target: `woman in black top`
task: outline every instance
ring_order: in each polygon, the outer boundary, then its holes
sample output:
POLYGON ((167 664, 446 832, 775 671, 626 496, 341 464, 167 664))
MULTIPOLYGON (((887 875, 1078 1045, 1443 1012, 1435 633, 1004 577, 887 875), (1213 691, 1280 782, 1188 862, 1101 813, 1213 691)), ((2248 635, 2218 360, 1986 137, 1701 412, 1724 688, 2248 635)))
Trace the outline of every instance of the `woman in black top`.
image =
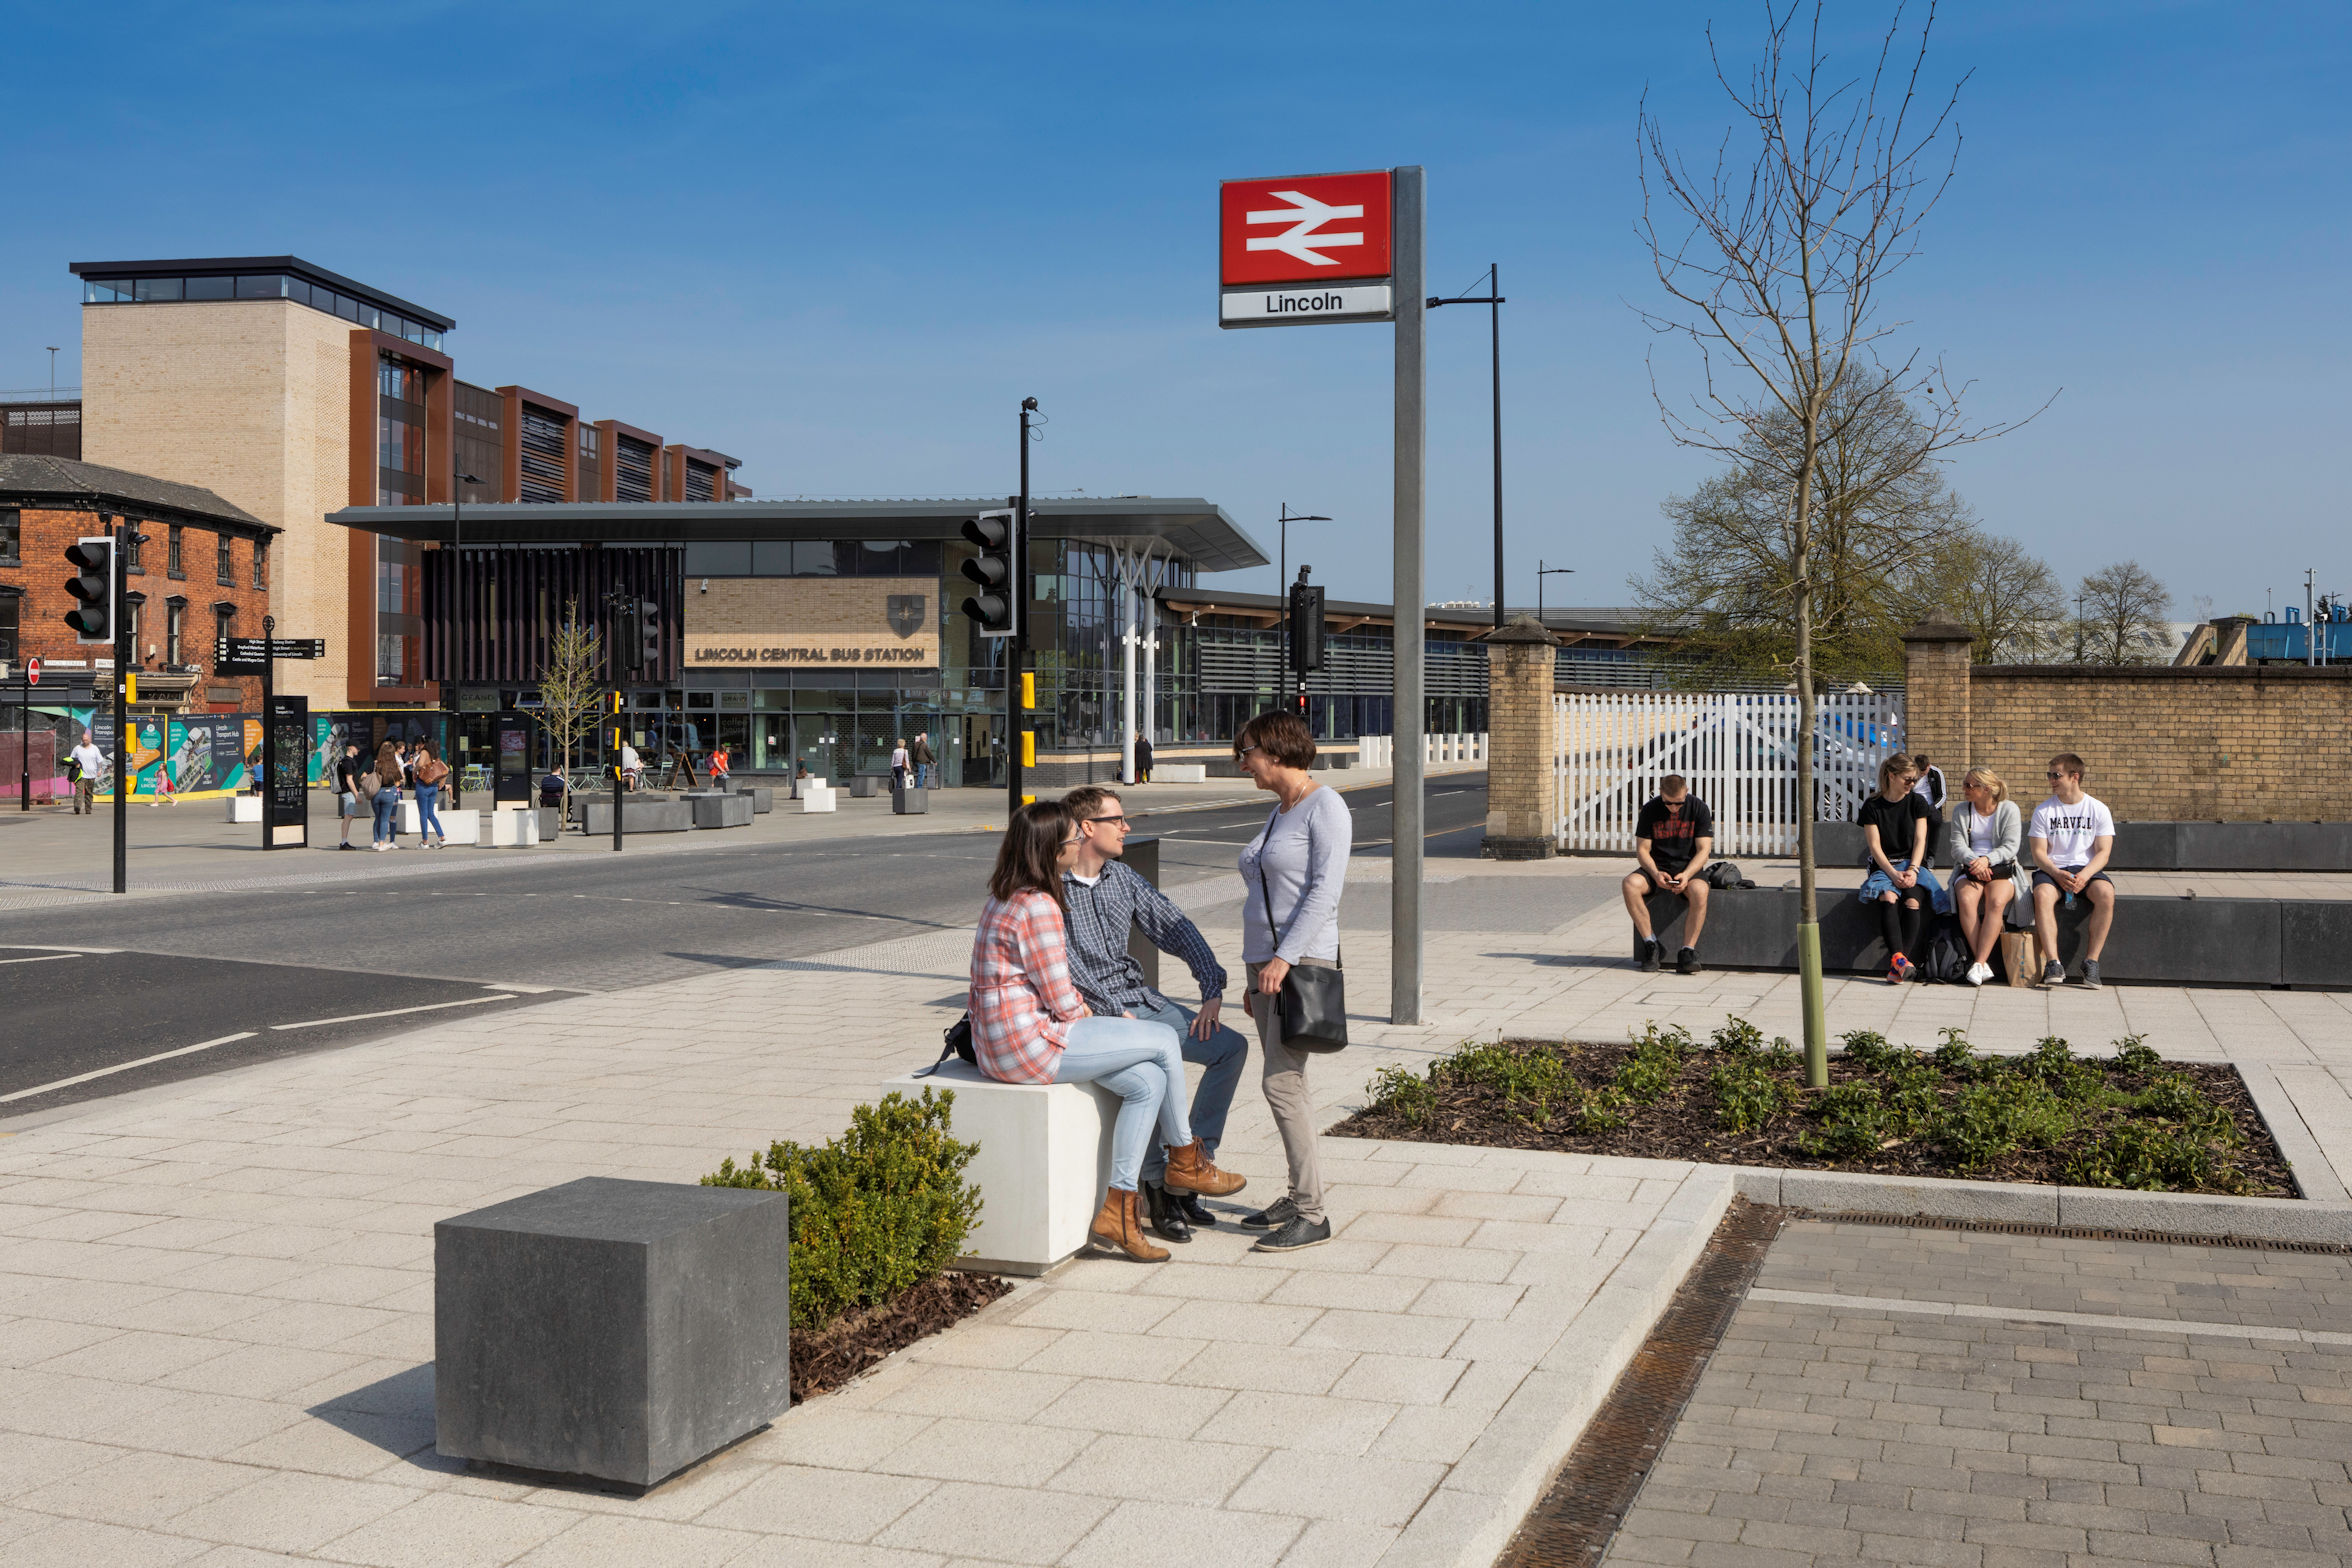
POLYGON ((1889 960, 1888 983, 1899 984, 1913 976, 1912 951, 1916 948, 1927 909, 1944 907, 1947 895, 1928 868, 1929 809, 1925 800, 1910 791, 1916 776, 1910 757, 1897 752, 1880 764, 1879 789, 1857 812, 1871 869, 1860 890, 1861 901, 1877 904, 1889 960))

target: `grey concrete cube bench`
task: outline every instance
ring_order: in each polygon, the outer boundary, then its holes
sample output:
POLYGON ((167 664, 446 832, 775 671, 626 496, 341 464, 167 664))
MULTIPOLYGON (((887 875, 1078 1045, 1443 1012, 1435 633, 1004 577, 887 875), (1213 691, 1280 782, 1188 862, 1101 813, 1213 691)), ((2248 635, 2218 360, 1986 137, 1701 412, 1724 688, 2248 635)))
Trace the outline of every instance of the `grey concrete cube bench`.
MULTIPOLYGON (((690 831, 695 825, 693 801, 663 797, 652 802, 630 795, 624 798, 623 829, 625 834, 690 831)), ((583 812, 585 831, 590 836, 606 836, 612 832, 612 807, 608 796, 588 803, 583 812)))
MULTIPOLYGON (((2352 904, 2291 900, 2181 898, 2127 895, 2118 897, 2116 917, 2102 959, 2102 976, 2112 980, 2188 986, 2240 985, 2352 988, 2352 904)), ((1794 970, 1799 896, 1794 888, 1715 891, 1699 946, 1704 963, 1722 969, 1794 970)), ((1822 888, 1817 896, 1825 971, 1884 970, 1888 959, 1876 913, 1849 889, 1822 888)), ((1654 893, 1647 902, 1669 959, 1680 945, 1687 907, 1679 897, 1654 893)), ((2079 898, 2074 908, 2058 910, 2060 955, 2073 973, 2079 964, 2089 904, 2079 898)))
POLYGON ((586 1178, 437 1223, 435 1230, 436 1448, 444 1456, 636 1489, 648 1488, 769 1423, 789 1406, 789 1231, 786 1198, 779 1192, 586 1178))
POLYGON ((768 814, 772 812, 775 790, 772 786, 741 784, 736 787, 737 793, 753 801, 754 814, 768 814))
MULTIPOLYGON (((2153 821, 2119 823, 2109 868, 2121 871, 2352 871, 2352 823, 2318 822, 2227 822, 2153 821)), ((1862 829, 1849 821, 1816 823, 1816 850, 1820 865, 1855 866, 1863 861, 1862 829)))
POLYGON ((690 807, 692 824, 695 829, 708 829, 749 826, 754 812, 754 802, 751 796, 730 793, 698 792, 683 798, 690 807))

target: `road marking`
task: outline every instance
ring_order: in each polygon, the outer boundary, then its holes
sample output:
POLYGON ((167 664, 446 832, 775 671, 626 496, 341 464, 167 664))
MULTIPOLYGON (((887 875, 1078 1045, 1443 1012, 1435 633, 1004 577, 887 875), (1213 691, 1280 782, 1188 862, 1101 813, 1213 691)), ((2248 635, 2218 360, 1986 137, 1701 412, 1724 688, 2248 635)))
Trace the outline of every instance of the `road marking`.
POLYGON ((2300 1342, 2312 1344, 2352 1346, 2352 1334, 2278 1326, 2166 1319, 1892 1298, 1857 1297, 1833 1294, 1758 1288, 1749 1290, 1749 1299, 1767 1303, 1819 1307, 1852 1312, 1998 1320, 2101 1330, 2300 1342))
POLYGON ((27 957, 0 959, 0 965, 48 961, 76 958, 85 956, 78 952, 68 952, 48 953, 27 957))
POLYGON ((321 1019, 270 1025, 272 1031, 286 1031, 348 1022, 361 1021, 485 1003, 490 1001, 510 999, 506 992, 502 991, 498 995, 474 997, 445 1002, 321 1019))
POLYGON ((115 1065, 0 1096, 0 1103, 6 1103, 39 1095, 154 1063, 254 1037, 254 1031, 242 1031, 212 1040, 115 1065))
POLYGON ((87 947, 63 947, 47 944, 17 944, 0 944, 0 950, 45 953, 57 953, 67 955, 112 955, 120 953, 121 949, 87 947))

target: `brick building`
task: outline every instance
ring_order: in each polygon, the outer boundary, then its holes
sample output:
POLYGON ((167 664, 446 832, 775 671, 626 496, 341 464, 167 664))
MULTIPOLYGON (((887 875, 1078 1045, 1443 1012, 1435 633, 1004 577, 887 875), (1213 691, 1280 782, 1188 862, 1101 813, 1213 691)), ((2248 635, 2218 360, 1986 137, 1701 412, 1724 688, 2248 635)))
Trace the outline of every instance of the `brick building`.
POLYGON ((324 637, 327 657, 283 668, 280 684, 320 708, 439 706, 449 699, 421 665, 423 549, 410 538, 328 525, 327 513, 354 507, 507 502, 722 501, 750 494, 730 479, 738 460, 616 420, 586 421, 573 403, 523 387, 460 382, 446 344, 454 319, 291 256, 73 263, 83 283, 82 395, 77 407, 49 409, 53 419, 75 414, 81 458, 207 490, 282 533, 274 553, 271 597, 281 636, 324 637))
POLYGON ((115 522, 131 521, 145 537, 128 564, 128 598, 142 709, 173 712, 257 710, 261 685, 256 677, 220 677, 211 669, 216 635, 261 636, 269 604, 276 528, 205 489, 104 466, 55 457, 0 452, 0 661, 39 657, 54 666, 62 689, 71 671, 94 671, 93 659, 111 662, 111 648, 78 643, 63 617, 74 605, 64 586, 74 574, 63 553, 76 538, 103 533, 115 522))

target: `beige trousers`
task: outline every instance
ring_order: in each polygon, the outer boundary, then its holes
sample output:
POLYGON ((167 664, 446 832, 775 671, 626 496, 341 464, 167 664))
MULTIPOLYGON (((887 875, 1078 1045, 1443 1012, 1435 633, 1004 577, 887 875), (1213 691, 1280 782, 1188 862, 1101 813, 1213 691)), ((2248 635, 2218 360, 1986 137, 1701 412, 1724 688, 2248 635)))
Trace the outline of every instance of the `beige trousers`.
MULTIPOLYGON (((1263 1061, 1263 1089, 1287 1155, 1290 1200, 1301 1215, 1312 1223, 1325 1220, 1318 1154, 1316 1115, 1305 1073, 1313 1054, 1294 1051, 1279 1041, 1278 999, 1258 994, 1257 984, 1263 965, 1253 963, 1246 965, 1250 1001, 1263 1061)), ((1328 961, 1307 958, 1300 963, 1309 967, 1336 967, 1328 961)))

